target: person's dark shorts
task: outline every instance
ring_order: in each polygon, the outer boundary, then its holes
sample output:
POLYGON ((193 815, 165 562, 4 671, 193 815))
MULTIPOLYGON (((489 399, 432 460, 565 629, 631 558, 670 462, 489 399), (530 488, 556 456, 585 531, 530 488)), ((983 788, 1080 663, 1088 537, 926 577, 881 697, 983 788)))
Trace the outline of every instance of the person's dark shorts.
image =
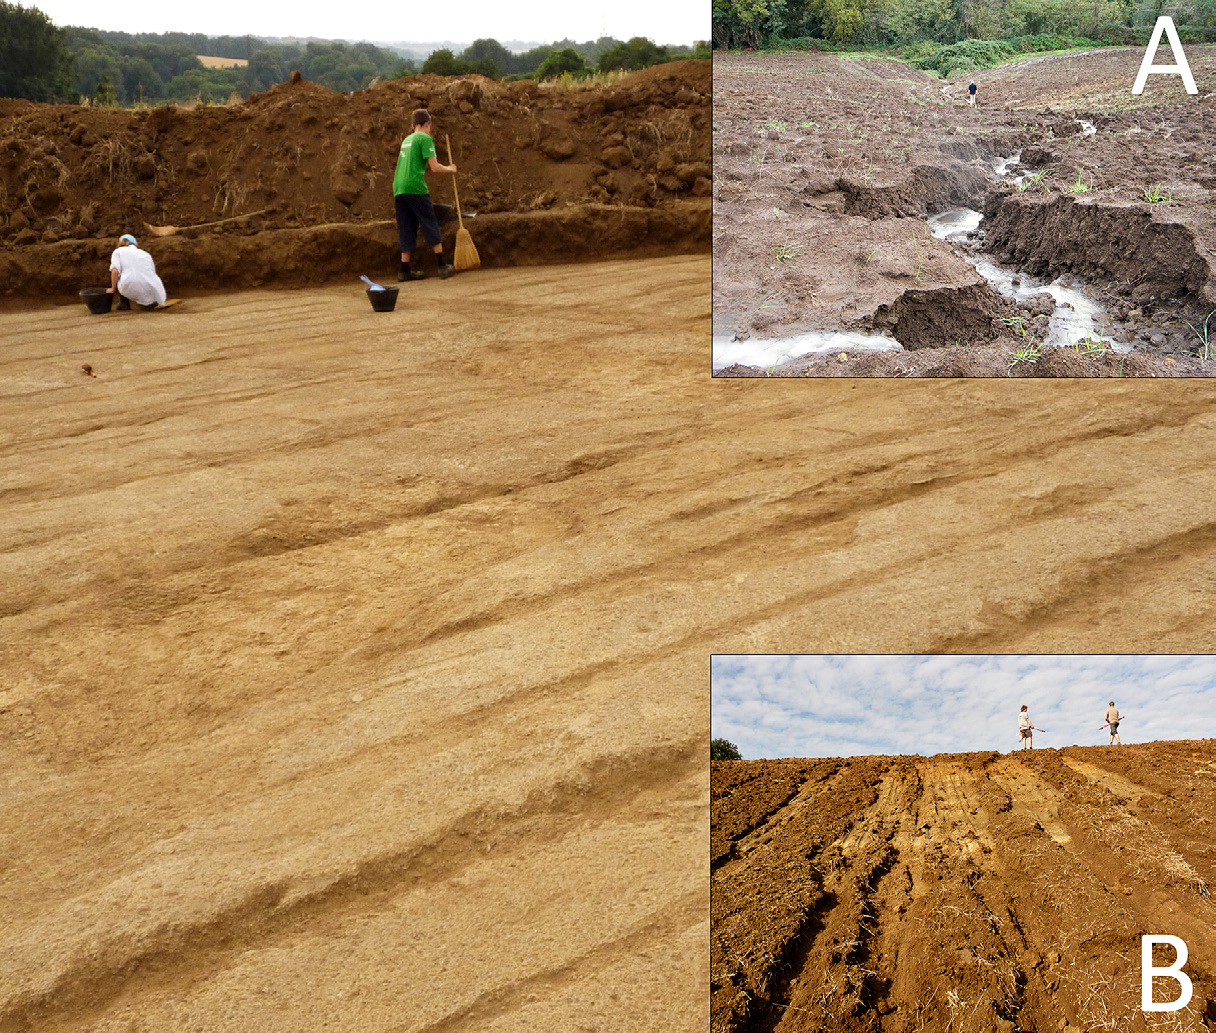
POLYGON ((399 194, 394 196, 396 217, 399 234, 400 252, 405 253, 412 253, 415 249, 419 229, 421 229, 425 240, 432 248, 442 242, 439 220, 429 194, 399 194))
POLYGON ((1118 727, 1120 722, 1117 720, 1109 723, 1110 730, 1110 734, 1114 735, 1118 734, 1118 727))

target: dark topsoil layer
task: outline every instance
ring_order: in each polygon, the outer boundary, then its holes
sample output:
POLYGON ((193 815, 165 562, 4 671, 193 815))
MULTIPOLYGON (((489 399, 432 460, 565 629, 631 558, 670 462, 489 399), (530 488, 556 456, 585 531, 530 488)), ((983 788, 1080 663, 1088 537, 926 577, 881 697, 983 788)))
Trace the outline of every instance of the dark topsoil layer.
MULTIPOLYGON (((1213 362, 1200 358, 1203 321, 1216 306, 1212 277, 1216 220, 1210 189, 1216 184, 1216 47, 1187 48, 1201 94, 1188 97, 1173 77, 1153 76, 1141 98, 1129 93, 1143 52, 1132 48, 1033 58, 976 74, 983 106, 974 110, 965 104, 966 78, 949 84, 891 59, 852 55, 716 54, 714 89, 714 333, 768 338, 817 329, 883 332, 898 339, 907 352, 802 358, 767 372, 772 375, 949 376, 1097 376, 1212 375, 1213 362), (1099 332, 1135 347, 1128 357, 1042 347, 1053 303, 1045 295, 1019 306, 990 289, 957 247, 929 236, 925 217, 958 206, 983 211, 982 232, 966 247, 1027 275, 1048 279, 1067 274, 1107 309, 1099 332), (1023 191, 994 174, 993 161, 1021 151, 1021 162, 1009 171, 1035 176, 1023 191), (1095 134, 1085 134, 1080 119, 1094 124, 1095 134)), ((733 367, 716 375, 766 375, 766 371, 733 367)))
MULTIPOLYGON (((710 62, 682 60, 634 73, 604 87, 569 90, 530 82, 500 83, 481 77, 420 76, 387 82, 347 96, 298 78, 229 106, 168 106, 132 111, 0 100, 0 294, 15 297, 66 295, 105 281, 109 255, 119 234, 132 231, 153 254, 171 292, 190 287, 302 284, 353 274, 389 275, 397 248, 390 188, 398 151, 415 107, 426 106, 433 116, 439 158, 447 163, 447 136, 458 168, 461 206, 477 216, 466 222, 484 264, 521 264, 708 249, 710 228, 710 62)), ((429 182, 435 202, 453 202, 451 177, 431 174, 429 182)), ((458 226, 445 226, 449 246, 458 226)))

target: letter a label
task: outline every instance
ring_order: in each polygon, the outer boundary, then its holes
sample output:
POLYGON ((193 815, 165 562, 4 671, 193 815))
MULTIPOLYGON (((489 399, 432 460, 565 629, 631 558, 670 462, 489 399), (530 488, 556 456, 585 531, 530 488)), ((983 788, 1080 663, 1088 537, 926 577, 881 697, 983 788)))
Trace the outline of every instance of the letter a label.
POLYGON ((1198 90, 1181 45, 1180 41, 1171 17, 1163 16, 1157 20, 1132 90, 1134 96, 1143 93, 1148 74, 1177 74, 1181 75, 1188 94, 1197 94, 1198 90), (1171 65, 1153 65, 1152 62, 1157 50, 1163 30, 1167 35, 1176 64, 1171 65))
POLYGON ((1190 1002, 1193 991, 1192 982, 1188 975, 1181 971, 1188 957, 1188 948, 1181 938, 1169 935, 1144 935, 1141 939, 1141 953, 1142 957, 1141 1006, 1143 1011, 1176 1011, 1182 1009, 1190 1002), (1182 989, 1179 998, 1172 1002, 1153 1003, 1153 976, 1173 978, 1182 989), (1172 945, 1177 953, 1174 965, 1163 967, 1154 967, 1152 962, 1153 946, 1158 943, 1172 945))

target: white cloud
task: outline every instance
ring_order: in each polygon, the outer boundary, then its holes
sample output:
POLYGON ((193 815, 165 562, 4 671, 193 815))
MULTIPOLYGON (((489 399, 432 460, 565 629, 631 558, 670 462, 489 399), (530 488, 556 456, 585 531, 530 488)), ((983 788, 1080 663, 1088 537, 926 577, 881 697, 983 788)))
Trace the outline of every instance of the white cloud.
POLYGON ((745 757, 835 756, 1015 749, 1017 716, 1023 702, 1042 733, 1035 737, 1036 746, 1093 745, 1109 741, 1103 725, 1105 707, 1113 698, 1125 719, 1119 731, 1124 742, 1212 737, 1216 728, 1216 658, 1209 656, 828 656, 735 655, 714 657, 711 666, 712 735, 733 741, 745 757))

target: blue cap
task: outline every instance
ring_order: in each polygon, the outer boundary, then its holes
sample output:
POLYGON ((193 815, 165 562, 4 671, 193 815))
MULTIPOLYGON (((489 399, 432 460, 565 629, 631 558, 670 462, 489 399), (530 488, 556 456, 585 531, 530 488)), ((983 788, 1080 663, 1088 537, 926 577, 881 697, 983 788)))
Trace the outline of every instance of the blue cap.
POLYGON ((133 246, 137 246, 137 240, 132 234, 124 234, 118 239, 122 242, 128 243, 133 246))

